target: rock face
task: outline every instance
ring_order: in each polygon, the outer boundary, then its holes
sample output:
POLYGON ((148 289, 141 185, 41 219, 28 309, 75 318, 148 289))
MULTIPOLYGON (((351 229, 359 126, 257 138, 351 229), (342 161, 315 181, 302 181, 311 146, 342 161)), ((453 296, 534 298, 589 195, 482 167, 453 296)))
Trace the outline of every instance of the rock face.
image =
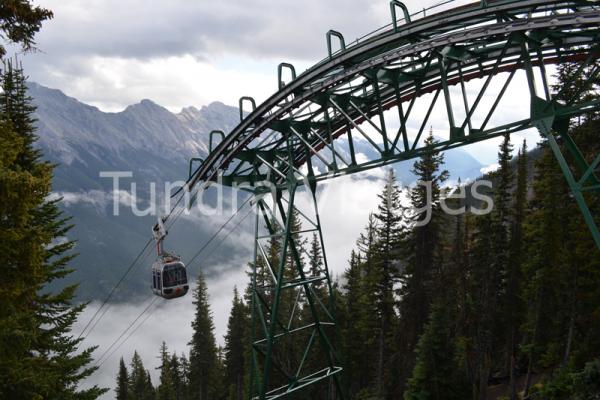
MULTIPOLYGON (((137 205, 141 210, 146 208, 150 199, 151 181, 156 184, 158 201, 164 196, 163 182, 186 180, 188 172, 188 160, 193 157, 205 157, 208 151, 209 132, 214 129, 229 132, 239 123, 239 109, 215 102, 201 108, 188 107, 176 114, 149 100, 144 100, 117 113, 107 113, 65 95, 61 91, 29 83, 29 93, 37 107, 38 143, 47 159, 59 165, 55 171, 53 192, 63 197, 62 206, 73 219, 75 226, 68 238, 77 240, 77 251, 80 255, 72 265, 76 271, 69 279, 82 283, 79 296, 85 300, 104 297, 148 239, 156 216, 138 217, 131 212, 131 199, 119 197, 122 208, 119 216, 113 216, 113 183, 111 179, 100 177, 100 172, 131 171, 132 177, 123 179, 120 187, 123 191, 133 193, 132 181, 136 183, 137 205)), ((190 217, 179 222, 176 230, 170 233, 167 243, 185 258, 191 256, 205 239, 214 233, 216 223, 214 218, 204 217, 194 218, 190 217)), ((460 177, 464 180, 477 177, 482 165, 461 148, 446 153, 446 167, 454 178, 460 177)), ((131 275, 124 285, 121 298, 147 294, 149 285, 149 267, 153 257, 149 257, 131 275)), ((394 165, 401 184, 409 184, 415 180, 410 172, 412 161, 394 165)), ((368 144, 357 142, 356 148, 367 160, 378 156, 368 144)), ((219 252, 230 257, 248 250, 228 247, 226 243, 219 252)), ((338 148, 345 147, 342 141, 338 148)))
POLYGON ((180 179, 190 157, 204 157, 208 151, 208 134, 212 129, 231 130, 239 120, 238 109, 216 102, 201 108, 189 107, 176 114, 149 100, 144 100, 117 113, 107 113, 67 96, 60 91, 33 83, 29 85, 29 94, 33 97, 37 110, 39 144, 48 158, 61 164, 58 173, 57 190, 76 190, 100 189, 96 182, 99 170, 131 170, 160 179, 180 179), (77 169, 77 175, 84 175, 89 181, 83 182, 80 176, 70 182, 62 178, 72 178, 73 169, 77 169), (177 174, 170 174, 170 168, 178 168, 177 174))

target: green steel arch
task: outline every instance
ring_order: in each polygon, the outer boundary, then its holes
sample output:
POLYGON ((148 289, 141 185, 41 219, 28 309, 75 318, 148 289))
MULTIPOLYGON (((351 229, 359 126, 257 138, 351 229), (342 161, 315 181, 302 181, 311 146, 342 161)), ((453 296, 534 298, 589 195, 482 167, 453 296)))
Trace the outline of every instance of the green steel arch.
POLYGON ((279 91, 258 106, 249 96, 240 99, 241 118, 244 103, 250 103, 252 110, 228 136, 218 132, 222 140, 214 147, 211 133, 211 152, 190 177, 188 188, 214 181, 228 185, 245 185, 256 194, 255 206, 257 210, 253 288, 253 318, 252 371, 249 397, 263 399, 284 397, 317 384, 329 383, 329 397, 343 398, 343 388, 340 382, 341 363, 335 350, 336 325, 334 301, 316 201, 316 183, 331 178, 418 157, 425 152, 450 149, 528 129, 536 129, 547 138, 599 248, 600 232, 585 200, 586 192, 598 194, 600 189, 597 173, 600 156, 588 163, 568 133, 569 122, 572 118, 600 110, 600 100, 584 100, 579 94, 589 89, 590 79, 567 96, 565 92, 553 96, 546 69, 549 65, 575 61, 582 65, 573 80, 586 69, 595 78, 600 70, 596 61, 600 55, 600 6, 596 1, 499 0, 483 1, 437 13, 435 8, 411 16, 401 1, 390 2, 390 24, 350 44, 346 43, 342 34, 333 30, 326 33, 328 57, 298 76, 291 64, 281 63, 278 72, 279 91), (530 108, 524 115, 506 122, 493 122, 520 70, 526 77, 530 108), (303 267, 300 237, 313 231, 320 240, 325 264, 317 270, 308 271, 303 267), (442 108, 447 130, 444 140, 431 147, 424 147, 422 137, 436 107, 442 108), (296 365, 283 361, 282 352, 292 350, 284 343, 294 335, 303 335, 307 343, 295 359, 296 365), (299 186, 308 186, 314 209, 311 215, 295 206, 299 186), (368 160, 357 156, 354 145, 360 136, 378 156, 368 160), (291 326, 300 303, 310 312, 313 320, 303 326, 291 326), (276 262, 271 263, 265 251, 265 240, 280 240, 281 248, 276 262), (300 215, 309 226, 301 232, 293 232, 293 222, 300 215), (298 294, 291 310, 283 300, 289 293, 298 294), (283 68, 291 71, 292 81, 285 83, 282 79, 283 68), (261 196, 268 192, 272 194, 272 203, 261 196), (567 158, 574 160, 573 167, 566 162, 567 158), (323 365, 318 368, 314 362, 318 359, 323 365), (397 20, 399 10, 404 18, 397 20))

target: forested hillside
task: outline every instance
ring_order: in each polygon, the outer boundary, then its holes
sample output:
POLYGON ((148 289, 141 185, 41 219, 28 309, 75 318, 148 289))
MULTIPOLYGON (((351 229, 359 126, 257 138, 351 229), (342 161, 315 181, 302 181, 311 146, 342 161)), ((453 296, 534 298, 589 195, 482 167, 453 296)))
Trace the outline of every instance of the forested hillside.
MULTIPOLYGON (((448 194, 454 190, 443 185, 449 176, 444 167, 444 154, 432 153, 415 161, 412 172, 423 181, 432 182, 432 214, 428 224, 417 223, 425 216, 409 210, 422 208, 427 200, 424 186, 416 186, 403 194, 391 170, 379 196, 380 204, 372 213, 351 254, 345 274, 335 286, 340 335, 338 344, 344 361, 344 381, 349 399, 544 399, 591 399, 600 397, 600 255, 551 151, 543 140, 537 145, 535 162, 530 162, 526 143, 513 144, 507 136, 498 150, 499 169, 488 177, 493 181, 493 212, 481 216, 469 211, 451 216, 441 210, 444 197, 453 210, 465 205, 465 200, 448 194), (511 152, 518 145, 516 159, 512 160, 511 152), (410 204, 399 201, 406 194, 410 204)), ((165 346, 161 347, 161 378, 154 389, 136 356, 132 361, 129 376, 124 362, 119 373, 118 399, 145 399, 137 385, 160 399, 242 399, 248 384, 250 300, 235 293, 224 349, 216 348, 205 287, 201 277, 196 295, 197 312, 189 356, 169 354, 165 346), (196 357, 202 351, 201 364, 196 357), (201 389, 202 395, 191 393, 201 389)), ((589 158, 600 150, 597 133, 600 128, 600 116, 591 113, 573 123, 570 131, 580 147, 589 158)), ((322 263, 318 241, 306 240, 307 268, 322 263)), ((281 244, 274 237, 265 252, 274 264, 281 244)), ((317 388, 302 398, 321 399, 329 388, 317 388)), ((589 199, 595 217, 600 215, 598 199, 589 199)), ((561 82, 572 66, 565 65, 558 69, 561 82)), ((296 357, 292 351, 279 357, 296 357)), ((258 271, 265 271, 259 258, 258 271)), ((303 319, 303 309, 294 318, 303 319)))

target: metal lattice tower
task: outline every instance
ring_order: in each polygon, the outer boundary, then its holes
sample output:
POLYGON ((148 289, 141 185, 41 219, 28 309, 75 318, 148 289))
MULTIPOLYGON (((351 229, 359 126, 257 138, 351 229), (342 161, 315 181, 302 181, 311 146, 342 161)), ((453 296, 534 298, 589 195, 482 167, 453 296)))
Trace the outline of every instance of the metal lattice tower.
POLYGON ((189 187, 212 180, 230 186, 244 185, 254 193, 257 212, 253 285, 253 335, 250 398, 275 399, 329 381, 329 397, 342 398, 341 365, 335 350, 336 324, 333 293, 326 260, 321 271, 308 271, 302 267, 300 242, 304 234, 316 232, 323 250, 321 225, 316 206, 317 182, 410 159, 434 150, 442 151, 529 129, 536 129, 547 139, 599 248, 600 238, 597 222, 586 202, 587 196, 600 194, 598 175, 600 156, 586 160, 567 131, 572 118, 600 111, 600 100, 589 100, 581 96, 599 73, 600 6, 596 1, 488 0, 436 13, 435 9, 412 16, 400 1, 390 2, 391 23, 348 46, 340 32, 331 30, 326 34, 328 57, 297 77, 293 65, 283 62, 278 69, 279 91, 258 106, 251 97, 240 98, 240 124, 227 135, 218 131, 211 133, 210 154, 190 176, 189 187), (573 79, 587 71, 589 78, 565 99, 563 92, 553 97, 547 67, 568 62, 580 63, 573 79), (510 102, 507 95, 518 82, 518 74, 524 75, 531 108, 498 122, 498 115, 510 102), (426 148, 422 136, 434 113, 445 118, 445 139, 426 148), (301 326, 293 326, 298 303, 310 311, 311 321, 301 326), (308 196, 313 207, 312 216, 297 207, 296 200, 299 193, 308 196), (266 255, 264 241, 276 238, 281 244, 277 257, 266 255), (302 334, 307 344, 301 349, 286 347, 286 339, 302 334), (293 215, 304 217, 306 232, 293 232, 293 215), (357 149, 359 139, 378 156, 365 159, 357 149), (283 72, 288 71, 293 80, 283 83, 283 72), (244 107, 249 102, 253 110, 244 118, 244 107), (298 352, 283 361, 282 351, 298 352), (221 135, 221 141, 213 147, 214 135, 221 135))

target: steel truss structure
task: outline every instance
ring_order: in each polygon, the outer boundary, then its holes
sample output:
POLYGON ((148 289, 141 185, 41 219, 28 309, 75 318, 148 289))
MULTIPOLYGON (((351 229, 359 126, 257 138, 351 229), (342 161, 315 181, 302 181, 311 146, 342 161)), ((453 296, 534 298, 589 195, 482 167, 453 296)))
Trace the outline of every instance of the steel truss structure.
MULTIPOLYGON (((263 241, 277 236, 282 244, 277 265, 266 264, 270 282, 258 282, 265 275, 255 271, 253 282, 253 327, 251 398, 266 399, 279 398, 328 379, 337 399, 342 397, 339 378, 341 367, 334 349, 335 316, 333 295, 326 262, 322 271, 315 275, 307 274, 300 259, 299 244, 303 233, 292 231, 290 221, 297 210, 294 201, 299 187, 305 187, 316 205, 316 183, 332 178, 415 158, 434 150, 442 151, 529 129, 536 129, 544 136, 557 159, 596 242, 600 248, 600 235, 596 221, 586 202, 586 195, 600 192, 598 173, 600 155, 591 160, 585 158, 568 132, 569 121, 575 117, 600 111, 600 101, 581 96, 599 73, 600 6, 596 1, 499 0, 479 2, 426 16, 410 15, 403 2, 390 2, 391 24, 347 46, 341 33, 333 30, 326 33, 328 57, 297 77, 292 64, 282 63, 278 69, 279 91, 258 106, 251 97, 240 98, 240 123, 229 135, 216 131, 211 134, 211 152, 193 173, 190 165, 190 189, 200 182, 217 181, 225 184, 250 186, 257 197, 255 203, 257 211, 254 265, 268 259, 263 241), (548 66, 567 62, 577 62, 582 66, 575 76, 587 71, 589 78, 564 100, 566 94, 552 95, 548 66), (291 326, 296 306, 286 316, 282 315, 281 300, 289 290, 304 297, 303 304, 310 309, 313 320, 301 328, 291 326), (507 95, 518 82, 517 74, 524 74, 531 107, 521 116, 506 113, 507 95), (298 365, 282 365, 278 345, 302 331, 308 331, 307 347, 300 352, 298 365), (423 135, 434 114, 446 120, 444 139, 428 147, 423 144, 423 135), (305 371, 305 361, 318 340, 324 355, 324 365, 314 371, 305 371), (376 156, 367 159, 356 147, 368 145, 376 156), (328 298, 320 298, 315 289, 316 283, 327 289, 328 298), (252 110, 245 117, 244 106, 249 104, 252 110), (265 193, 273 193, 272 201, 265 201, 265 193), (220 135, 220 142, 213 147, 213 138, 220 135), (284 82, 285 73, 292 79, 284 82)), ((310 225, 322 242, 321 227, 316 207, 310 225)))
POLYGON ((330 398, 341 396, 342 390, 339 374, 342 370, 339 358, 334 348, 337 337, 335 303, 323 241, 314 185, 308 185, 309 202, 313 206, 311 212, 302 211, 295 204, 299 191, 299 184, 291 180, 285 191, 276 187, 270 196, 259 195, 256 199, 255 252, 252 277, 253 297, 250 393, 259 394, 259 398, 276 399, 316 384, 325 385, 330 398), (322 250, 323 265, 316 268, 307 267, 301 258, 311 256, 303 249, 304 235, 314 233, 322 250), (278 254, 268 254, 267 243, 274 240, 280 247, 278 254), (296 218, 305 222, 301 231, 296 231, 293 222, 296 218), (305 348, 295 350, 294 343, 305 342, 305 348), (297 318, 301 308, 309 312, 303 312, 303 318, 297 318), (306 372, 308 366, 314 369, 306 372))

